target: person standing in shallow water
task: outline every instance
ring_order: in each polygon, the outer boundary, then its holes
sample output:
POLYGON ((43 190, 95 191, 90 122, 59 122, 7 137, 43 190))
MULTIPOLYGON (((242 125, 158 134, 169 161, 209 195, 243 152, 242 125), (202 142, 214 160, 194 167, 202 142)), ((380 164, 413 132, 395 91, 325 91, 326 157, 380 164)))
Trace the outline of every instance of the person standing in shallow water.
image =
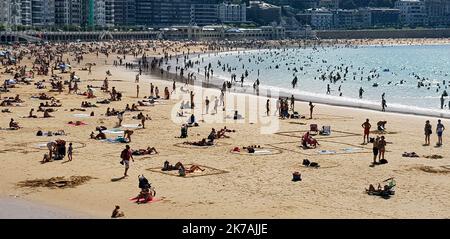
POLYGON ((384 99, 382 99, 382 111, 385 112, 385 108, 387 107, 386 100, 384 99))
POLYGON ((362 99, 364 91, 362 87, 360 87, 359 92, 359 98, 362 99))

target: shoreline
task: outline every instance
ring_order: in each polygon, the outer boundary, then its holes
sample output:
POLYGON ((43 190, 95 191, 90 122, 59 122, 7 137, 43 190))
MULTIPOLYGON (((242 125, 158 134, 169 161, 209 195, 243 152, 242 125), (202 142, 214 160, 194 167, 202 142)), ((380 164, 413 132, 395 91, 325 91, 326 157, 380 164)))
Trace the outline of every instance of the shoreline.
MULTIPOLYGON (((281 88, 275 87, 279 89, 278 97, 289 98, 293 94, 297 102, 312 102, 326 105, 351 108, 368 110, 381 112, 381 100, 379 104, 369 101, 355 102, 359 99, 353 98, 323 95, 318 93, 281 88)), ((421 108, 407 105, 401 105, 397 103, 393 103, 388 105, 385 112, 410 115, 450 119, 450 111, 446 110, 421 108)), ((193 83, 195 85, 200 85, 206 88, 211 88, 221 90, 222 85, 225 80, 216 76, 211 76, 209 81, 205 81, 205 77, 197 73, 193 69, 189 68, 186 72, 193 73, 197 78, 193 83), (201 80, 201 83, 197 82, 201 80)), ((150 70, 144 70, 143 74, 147 73, 169 82, 174 79, 178 82, 185 83, 187 80, 185 76, 181 80, 179 75, 172 70, 175 69, 174 60, 172 60, 163 66, 171 66, 170 72, 163 68, 163 74, 150 70)), ((232 88, 232 92, 236 93, 240 93, 257 96, 251 85, 244 83, 244 87, 237 86, 238 82, 234 82, 232 88)), ((228 51, 214 52, 200 54, 201 57, 208 57, 208 54, 227 54, 240 51, 249 51, 270 50, 270 48, 264 49, 249 49, 228 51)), ((270 92, 267 95, 267 91, 275 86, 260 84, 260 96, 274 98, 270 92)), ((370 47, 387 47, 382 45, 366 45, 370 47)), ((195 53, 188 56, 190 57, 199 56, 199 54, 195 53)), ((395 46, 410 46, 408 45, 392 45, 395 46)), ((192 86, 192 80, 188 83, 192 86)))

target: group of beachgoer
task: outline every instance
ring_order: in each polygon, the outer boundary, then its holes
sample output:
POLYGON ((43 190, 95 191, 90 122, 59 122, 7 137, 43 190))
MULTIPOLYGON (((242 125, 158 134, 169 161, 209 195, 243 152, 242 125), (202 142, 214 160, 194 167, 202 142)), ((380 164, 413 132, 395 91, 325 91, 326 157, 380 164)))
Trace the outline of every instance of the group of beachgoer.
MULTIPOLYGON (((442 146, 442 138, 445 128, 440 119, 439 119, 437 124, 436 127, 437 141, 436 146, 442 146)), ((424 127, 425 140, 425 144, 423 145, 427 146, 430 145, 430 136, 432 133, 432 125, 431 125, 429 120, 427 120, 424 127)))

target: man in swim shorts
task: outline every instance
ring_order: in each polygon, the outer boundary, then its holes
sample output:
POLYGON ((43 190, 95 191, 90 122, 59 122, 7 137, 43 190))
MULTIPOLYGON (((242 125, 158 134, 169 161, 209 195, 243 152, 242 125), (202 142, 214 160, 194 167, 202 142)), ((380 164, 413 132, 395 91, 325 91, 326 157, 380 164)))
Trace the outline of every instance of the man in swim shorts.
POLYGON ((134 159, 132 155, 132 152, 129 145, 126 145, 126 147, 121 153, 122 162, 125 167, 124 176, 124 177, 128 176, 127 173, 127 172, 129 168, 129 160, 132 159, 134 163, 134 159))
POLYGON ((366 144, 366 137, 367 139, 367 143, 369 143, 369 137, 371 125, 369 122, 369 119, 366 119, 366 122, 363 123, 362 126, 364 129, 363 144, 366 144))

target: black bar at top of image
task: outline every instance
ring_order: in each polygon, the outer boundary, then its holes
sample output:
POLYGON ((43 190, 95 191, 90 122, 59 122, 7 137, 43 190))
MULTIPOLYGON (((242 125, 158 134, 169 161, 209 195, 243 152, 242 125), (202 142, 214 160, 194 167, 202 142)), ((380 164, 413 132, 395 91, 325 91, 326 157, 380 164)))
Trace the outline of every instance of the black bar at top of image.
POLYGON ((310 236, 319 237, 332 237, 341 236, 358 238, 369 235, 378 236, 388 235, 392 236, 396 233, 401 233, 402 237, 410 236, 430 238, 434 235, 439 236, 448 231, 450 220, 327 220, 267 219, 170 219, 134 220, 129 220, 0 220, 0 227, 4 235, 10 234, 24 236, 29 235, 35 237, 40 236, 61 238, 62 235, 68 235, 72 238, 90 238, 94 237, 105 238, 125 238, 130 239, 146 237, 155 237, 183 239, 208 238, 238 238, 242 239, 251 238, 271 239, 276 238, 286 238, 285 234, 298 238, 305 238, 310 236))

